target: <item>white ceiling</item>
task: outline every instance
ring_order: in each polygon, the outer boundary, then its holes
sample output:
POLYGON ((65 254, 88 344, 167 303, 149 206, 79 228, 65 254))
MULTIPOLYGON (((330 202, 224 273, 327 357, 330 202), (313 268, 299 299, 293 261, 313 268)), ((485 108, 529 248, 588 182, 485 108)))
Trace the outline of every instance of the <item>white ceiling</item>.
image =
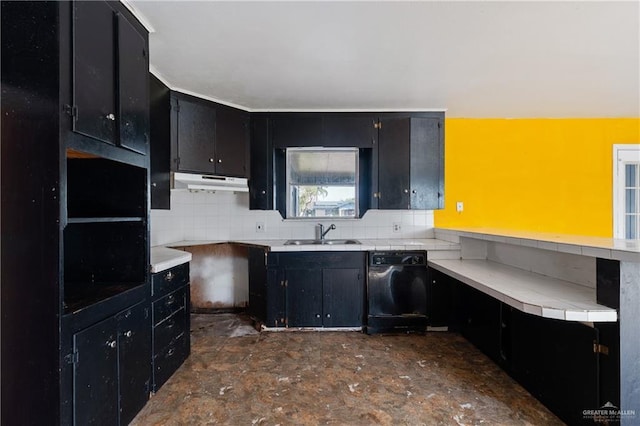
POLYGON ((447 109, 448 117, 640 117, 640 1, 557 2, 483 1, 369 2, 233 2, 137 1, 128 2, 154 30, 150 37, 151 70, 172 88, 253 111, 302 110, 410 110, 447 109))

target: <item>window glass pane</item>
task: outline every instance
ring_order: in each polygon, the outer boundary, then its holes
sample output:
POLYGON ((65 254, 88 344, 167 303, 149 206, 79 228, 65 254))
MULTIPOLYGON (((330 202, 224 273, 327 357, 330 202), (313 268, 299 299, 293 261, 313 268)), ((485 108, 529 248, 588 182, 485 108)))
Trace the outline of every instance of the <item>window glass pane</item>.
POLYGON ((638 165, 636 164, 626 164, 625 167, 625 186, 628 187, 633 187, 638 186, 637 183, 636 177, 638 173, 638 165))
POLYGON ((287 153, 287 184, 288 188, 287 211, 287 217, 357 217, 358 149, 312 148, 288 148, 287 153))
POLYGON ((637 213, 637 206, 636 199, 638 190, 634 189, 626 189, 625 192, 625 213, 637 213))
POLYGON ((637 222, 637 216, 635 215, 626 215, 625 220, 625 238, 628 239, 635 239, 638 237, 636 224, 637 222))

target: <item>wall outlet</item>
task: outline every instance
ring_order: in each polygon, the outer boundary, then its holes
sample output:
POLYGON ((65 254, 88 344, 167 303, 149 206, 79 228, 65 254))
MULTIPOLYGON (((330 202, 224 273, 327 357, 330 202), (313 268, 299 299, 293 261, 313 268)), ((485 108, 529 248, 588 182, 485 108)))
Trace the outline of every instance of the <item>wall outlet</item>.
POLYGON ((457 202, 456 205, 456 211, 459 212, 463 212, 464 207, 463 202, 457 202))
POLYGON ((265 232, 265 227, 264 222, 256 222, 255 227, 255 229, 256 233, 260 233, 265 232))
POLYGON ((393 224, 393 232, 396 233, 401 231, 401 223, 395 222, 393 224))

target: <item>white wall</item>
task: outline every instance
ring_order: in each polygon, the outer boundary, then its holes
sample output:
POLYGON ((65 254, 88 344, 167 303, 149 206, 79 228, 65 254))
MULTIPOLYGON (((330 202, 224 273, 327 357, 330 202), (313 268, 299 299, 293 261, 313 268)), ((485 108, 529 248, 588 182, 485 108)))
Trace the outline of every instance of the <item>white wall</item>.
POLYGON ((171 210, 151 210, 151 246, 187 240, 250 240, 304 238, 315 238, 315 226, 320 222, 327 224, 335 223, 336 229, 328 233, 328 238, 359 238, 364 239, 385 238, 433 238, 433 211, 415 210, 400 211, 396 210, 369 210, 362 219, 283 220, 278 211, 267 211, 249 210, 249 195, 228 193, 192 193, 184 191, 171 191, 171 210), (264 232, 256 232, 256 221, 265 224, 264 232), (399 223, 401 227, 399 232, 393 232, 393 223, 399 223))

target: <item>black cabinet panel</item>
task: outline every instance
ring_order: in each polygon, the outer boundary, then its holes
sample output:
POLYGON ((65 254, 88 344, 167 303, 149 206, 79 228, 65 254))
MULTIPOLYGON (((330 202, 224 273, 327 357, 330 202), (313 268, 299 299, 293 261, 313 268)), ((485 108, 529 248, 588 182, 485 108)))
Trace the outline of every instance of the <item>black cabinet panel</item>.
POLYGON ((119 373, 120 393, 120 424, 128 424, 142 408, 146 403, 149 397, 151 373, 151 317, 147 303, 135 305, 136 306, 118 315, 117 319, 118 323, 119 373))
POLYGON ((184 99, 178 99, 177 134, 178 171, 185 171, 211 173, 215 173, 215 153, 214 148, 216 129, 216 112, 214 108, 203 103, 184 99))
POLYGON ((267 276, 266 303, 266 316, 265 320, 268 327, 281 327, 285 326, 286 314, 286 296, 284 284, 284 271, 277 269, 267 269, 267 276))
POLYGON ((247 176, 247 166, 249 131, 249 113, 244 111, 220 105, 216 111, 216 155, 215 172, 219 175, 237 177, 243 177, 247 176))
POLYGON ((272 132, 273 148, 300 147, 307 147, 322 146, 322 119, 320 114, 297 114, 293 115, 278 116, 272 119, 272 124, 273 128, 272 132))
POLYGON ((249 202, 250 209, 261 210, 268 210, 273 209, 273 150, 270 137, 270 122, 268 117, 251 117, 250 168, 249 191, 250 198, 249 202))
POLYGON ((379 132, 378 161, 378 209, 405 209, 410 208, 410 176, 411 146, 409 142, 411 138, 411 118, 390 118, 381 121, 382 127, 379 132))
POLYGON ((154 300, 183 287, 189 283, 189 263, 184 263, 186 264, 179 265, 168 270, 153 274, 151 278, 152 283, 151 294, 153 296, 154 300))
POLYGON ((323 126, 322 145, 326 147, 346 147, 373 148, 377 142, 378 132, 376 126, 377 120, 377 116, 361 116, 339 115, 332 114, 323 116, 323 126))
POLYGON ((322 270, 318 269, 286 269, 286 303, 287 325, 294 327, 319 327, 323 325, 323 302, 322 279, 322 270))
POLYGON ((160 352, 154 355, 154 389, 157 391, 173 374, 182 364, 189 354, 189 342, 187 334, 183 334, 173 343, 165 348, 160 352))
POLYGON ((266 317, 267 278, 266 257, 266 253, 264 249, 253 247, 249 247, 248 252, 249 280, 249 305, 247 309, 248 314, 254 318, 261 321, 265 321, 266 317))
POLYGON ((427 303, 427 315, 429 319, 429 325, 432 327, 447 327, 453 324, 452 317, 453 312, 452 308, 453 286, 455 286, 455 280, 437 270, 429 268, 429 279, 427 303))
POLYGON ((148 153, 149 131, 149 88, 148 57, 146 49, 146 40, 133 26, 127 19, 120 15, 117 20, 118 26, 119 98, 120 110, 119 115, 120 145, 131 150, 144 154, 148 153))
POLYGON ((440 119, 415 117, 411 121, 411 150, 410 171, 411 209, 427 209, 442 208, 443 180, 443 155, 440 134, 440 119))
POLYGON ((461 332, 463 336, 477 347, 494 361, 498 362, 500 358, 500 316, 501 302, 471 287, 465 285, 462 289, 462 306, 463 320, 461 332))
POLYGON ((74 351, 77 357, 77 361, 74 365, 74 425, 113 425, 118 424, 118 356, 116 319, 112 317, 74 335, 74 351))
POLYGON ((161 81, 151 74, 149 75, 150 94, 150 144, 151 180, 151 209, 170 209, 170 178, 171 156, 171 115, 170 90, 161 81))
POLYGON ((363 322, 364 298, 364 285, 362 271, 361 269, 325 269, 322 271, 323 281, 323 325, 326 327, 357 327, 362 326, 363 322))
POLYGON ((77 114, 73 130, 104 142, 112 144, 116 144, 116 92, 115 41, 114 21, 116 17, 112 8, 108 3, 100 1, 79 1, 74 3, 73 28, 74 39, 73 78, 74 86, 73 90, 74 104, 77 108, 77 114))

